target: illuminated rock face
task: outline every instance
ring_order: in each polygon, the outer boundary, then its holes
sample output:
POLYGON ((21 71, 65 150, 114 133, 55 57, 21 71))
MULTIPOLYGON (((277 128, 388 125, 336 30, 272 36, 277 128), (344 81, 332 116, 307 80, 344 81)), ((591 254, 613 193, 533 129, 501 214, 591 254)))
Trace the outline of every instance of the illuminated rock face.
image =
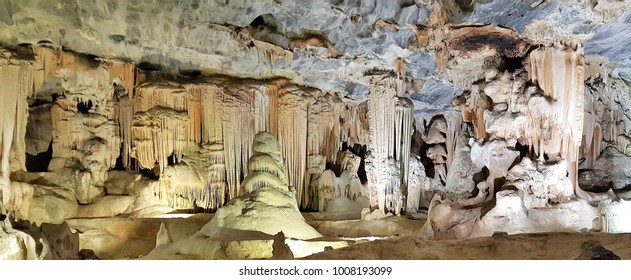
POLYGON ((274 243, 279 242, 276 237, 278 233, 283 232, 283 242, 286 237, 306 240, 321 237, 320 233, 307 224, 299 211, 294 190, 287 185, 284 172, 285 166, 281 151, 281 146, 272 134, 268 132, 258 132, 254 138, 252 148, 253 153, 248 163, 248 175, 242 184, 244 194, 231 200, 229 204, 219 209, 211 221, 192 237, 175 243, 170 243, 166 229, 162 229, 158 235, 158 243, 156 249, 147 258, 158 258, 169 257, 173 254, 183 254, 203 259, 230 258, 271 258, 276 249, 276 245, 272 246, 271 239, 274 243))
MULTIPOLYGON (((428 221, 422 232, 429 238, 461 238, 490 235, 495 231, 520 232, 559 230, 620 230, 607 207, 596 208, 601 202, 630 200, 631 160, 631 54, 623 47, 629 44, 630 4, 623 1, 543 1, 533 4, 502 1, 380 1, 215 1, 207 4, 165 0, 136 3, 113 0, 107 5, 56 5, 44 0, 5 3, 0 9, 0 43, 8 49, 0 49, 0 214, 39 223, 60 223, 70 218, 149 217, 174 211, 217 211, 241 215, 239 210, 274 205, 292 217, 300 211, 377 210, 380 215, 428 212, 428 221)), ((220 218, 204 229, 210 235, 217 234, 220 218)), ((284 231, 285 236, 307 238, 315 235, 284 231)), ((278 234, 267 220, 265 235, 278 234)))
POLYGON ((295 190, 291 190, 285 181, 284 166, 284 161, 281 155, 281 147, 273 135, 267 132, 258 132, 254 138, 252 149, 254 153, 248 163, 248 175, 241 186, 244 190, 244 195, 235 198, 227 205, 218 210, 215 216, 201 231, 206 236, 228 236, 242 232, 261 232, 272 236, 281 231, 288 237, 303 239, 309 239, 322 236, 307 224, 299 211, 295 196, 295 190), (268 158, 266 162, 260 163, 260 158, 268 158))

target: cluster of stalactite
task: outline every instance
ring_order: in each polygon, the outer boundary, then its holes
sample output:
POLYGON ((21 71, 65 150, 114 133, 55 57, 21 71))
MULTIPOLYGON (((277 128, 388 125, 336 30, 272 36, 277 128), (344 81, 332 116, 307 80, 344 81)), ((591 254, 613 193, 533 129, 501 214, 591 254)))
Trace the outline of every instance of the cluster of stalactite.
MULTIPOLYGON (((177 192, 177 195, 203 206, 214 208, 243 193, 241 182, 249 174, 247 161, 252 155, 252 143, 254 135, 261 131, 267 131, 278 137, 286 163, 286 181, 294 189, 299 206, 306 207, 317 199, 309 189, 312 178, 308 172, 309 156, 321 155, 334 165, 343 143, 366 145, 368 137, 367 131, 366 104, 346 105, 335 95, 322 93, 313 89, 295 86, 284 81, 264 83, 253 81, 245 86, 220 79, 208 83, 196 84, 155 83, 149 82, 139 85, 131 99, 124 97, 120 98, 118 113, 124 152, 129 151, 130 157, 126 159, 122 154, 126 168, 133 168, 134 161, 142 169, 153 169, 160 173, 168 167, 170 158, 174 164, 188 158, 186 162, 207 170, 208 177, 194 187, 205 190, 177 192), (202 154, 198 160, 191 160, 192 155, 202 154)), ((411 113, 403 110, 399 114, 401 119, 411 119, 411 113)), ((408 133, 402 125, 400 133, 408 133)))
POLYGON ((568 160, 568 167, 571 181, 577 186, 578 166, 578 153, 583 134, 584 94, 584 59, 582 45, 576 45, 558 44, 550 47, 537 49, 529 54, 529 68, 527 68, 531 81, 538 84, 546 97, 552 98, 555 102, 550 106, 530 106, 531 126, 525 129, 526 141, 529 146, 533 146, 539 155, 547 154, 558 154, 568 160), (544 127, 550 127, 550 135, 546 135, 544 127), (544 136, 536 133, 536 132, 544 132, 544 136))
POLYGON ((26 131, 26 124, 28 113, 28 106, 26 99, 30 97, 33 91, 33 68, 32 61, 18 60, 12 58, 12 53, 0 49, 0 79, 2 83, 0 90, 0 132, 0 195, 2 199, 0 205, 0 212, 6 211, 15 213, 19 218, 24 211, 24 206, 28 210, 28 205, 33 194, 32 188, 27 187, 19 187, 10 181, 10 172, 15 169, 24 169, 24 138, 26 131), (20 161, 20 155, 16 154, 22 150, 20 161))
POLYGON ((372 152, 372 166, 376 175, 374 188, 376 197, 371 198, 371 205, 376 200, 376 205, 383 211, 399 213, 405 205, 404 195, 406 191, 409 166, 409 158, 413 128, 413 108, 411 102, 401 94, 406 91, 398 78, 383 76, 372 77, 368 101, 368 119, 370 135, 370 143, 369 148, 372 152))
POLYGON ((487 79, 473 84, 470 90, 465 92, 466 104, 461 105, 463 120, 472 124, 475 138, 480 139, 488 137, 495 139, 516 139, 523 145, 531 147, 536 155, 543 159, 544 155, 567 160, 571 181, 576 182, 579 149, 583 135, 583 105, 584 93, 583 58, 581 46, 560 45, 534 49, 525 60, 528 79, 534 86, 527 86, 524 72, 487 73, 487 79))
POLYGON ((409 173, 414 183, 408 186, 408 196, 407 194, 408 205, 407 210, 410 212, 417 212, 421 208, 427 208, 433 196, 436 192, 445 191, 448 171, 453 160, 456 149, 457 140, 462 132, 462 115, 455 111, 447 111, 439 114, 434 114, 419 118, 414 120, 416 135, 412 137, 417 142, 411 154, 417 157, 409 159, 411 166, 409 173))
MULTIPOLYGON (((444 140, 447 150, 440 153, 442 161, 446 155, 447 177, 442 197, 435 197, 429 207, 428 221, 425 228, 431 230, 427 236, 436 238, 451 237, 460 238, 485 235, 497 230, 512 232, 525 232, 539 228, 562 228, 575 230, 578 224, 586 224, 591 227, 594 210, 585 201, 575 202, 572 197, 587 197, 578 187, 578 175, 579 161, 584 159, 584 166, 591 166, 602 150, 602 130, 595 128, 608 123, 603 108, 592 108, 594 100, 585 98, 584 56, 581 45, 568 43, 537 47, 507 68, 508 61, 500 61, 496 67, 486 65, 484 76, 466 88, 461 95, 456 97, 453 104, 461 113, 461 120, 467 125, 455 130, 445 129, 446 133, 428 139, 444 140), (571 225, 550 224, 536 215, 554 215, 555 211, 566 208, 584 214, 563 218, 573 221, 571 225), (460 218, 459 229, 452 228, 455 217, 460 218), (491 209, 486 215, 479 212, 492 203, 491 209), (581 148, 583 142, 590 142, 581 148)), ((448 117, 446 121, 449 127, 460 126, 460 119, 448 117)), ((614 138, 610 132, 608 139, 614 138)))
POLYGON ((585 93, 584 118, 584 122, 582 144, 580 148, 580 158, 585 159, 581 166, 582 168, 589 169, 593 168, 596 160, 608 145, 614 145, 620 152, 627 155, 631 155, 630 142, 631 129, 628 124, 629 119, 624 112, 623 106, 626 104, 629 96, 629 89, 621 79, 611 80, 606 84, 602 77, 607 75, 607 72, 602 74, 591 74, 588 80, 585 93))
MULTIPOLYGON (((375 86, 368 101, 345 101, 336 94, 292 84, 285 80, 262 81, 233 79, 222 77, 208 78, 201 82, 189 83, 144 81, 146 77, 129 63, 89 57, 46 45, 34 46, 32 60, 6 60, 6 69, 13 71, 13 63, 23 64, 18 72, 4 75, 29 90, 4 103, 15 107, 14 111, 5 110, 6 123, 12 122, 11 140, 3 143, 14 147, 17 160, 10 160, 15 169, 24 169, 24 139, 29 97, 44 87, 49 95, 51 83, 58 86, 50 104, 52 135, 52 158, 49 171, 76 170, 77 198, 81 203, 90 203, 103 194, 108 172, 119 163, 128 170, 147 170, 159 175, 159 184, 153 184, 156 196, 175 208, 196 206, 214 210, 244 192, 242 184, 249 172, 247 159, 254 155, 251 144, 257 132, 268 131, 277 138, 282 147, 283 179, 295 194, 299 207, 323 210, 320 193, 329 185, 334 189, 333 196, 346 196, 351 199, 370 201, 370 187, 380 192, 373 196, 375 203, 367 205, 398 213, 403 209, 408 178, 413 117, 412 103, 405 96, 405 65, 401 59, 397 68, 399 75, 386 78, 375 86), (388 174, 377 184, 362 186, 359 177, 359 167, 368 153, 377 159, 372 177, 381 178, 375 174, 388 174), (191 180, 178 180, 180 174, 191 180)), ((8 167, 10 155, 3 155, 3 177, 8 177, 12 167, 8 167)), ((263 51, 273 62, 279 55, 288 59, 287 52, 263 51)))
MULTIPOLYGON (((88 180, 76 188, 79 201, 86 203, 91 202, 95 196, 102 192, 102 187, 107 178, 107 171, 114 167, 120 154, 121 145, 116 106, 117 99, 115 85, 120 85, 125 93, 133 90, 134 76, 134 64, 116 61, 99 60, 48 46, 35 46, 34 51, 35 55, 34 78, 35 92, 49 80, 61 79, 59 95, 53 102, 51 109, 51 115, 53 131, 52 154, 55 164, 51 164, 50 171, 57 171, 64 168, 84 169, 90 175, 88 180), (90 190, 91 186, 101 189, 96 192, 90 190)), ((86 181, 85 176, 81 175, 82 181, 86 181)))

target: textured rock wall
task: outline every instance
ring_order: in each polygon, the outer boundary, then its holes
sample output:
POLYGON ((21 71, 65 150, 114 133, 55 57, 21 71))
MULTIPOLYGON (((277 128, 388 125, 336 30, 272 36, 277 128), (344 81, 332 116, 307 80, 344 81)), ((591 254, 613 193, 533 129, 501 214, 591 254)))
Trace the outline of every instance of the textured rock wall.
POLYGON ((263 169, 279 176, 280 184, 292 188, 299 209, 322 211, 347 198, 364 207, 397 214, 427 211, 429 218, 423 232, 427 237, 446 238, 489 235, 496 231, 519 232, 599 229, 597 205, 603 201, 627 199, 631 174, 627 169, 631 153, 630 57, 625 46, 630 15, 628 3, 613 0, 590 3, 579 1, 414 1, 118 1, 88 2, 10 1, 0 8, 0 42, 11 50, 1 50, 0 75, 4 86, 0 91, 0 184, 3 198, 1 212, 38 222, 61 221, 67 218, 123 215, 146 216, 180 209, 215 210, 263 183, 242 185, 263 169), (255 135, 265 130, 278 139, 281 149, 277 158, 257 157, 252 145, 255 135))

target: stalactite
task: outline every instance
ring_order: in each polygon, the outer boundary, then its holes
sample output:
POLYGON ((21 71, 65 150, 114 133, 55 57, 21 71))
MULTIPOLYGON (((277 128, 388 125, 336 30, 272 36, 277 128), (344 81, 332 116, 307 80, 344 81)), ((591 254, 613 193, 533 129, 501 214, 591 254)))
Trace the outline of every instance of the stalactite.
POLYGON ((582 145, 580 148, 581 154, 586 158, 585 167, 589 169, 593 167, 595 161, 600 154, 602 149, 601 144, 603 137, 603 131, 594 111, 594 107, 592 98, 585 98, 585 108, 591 111, 586 111, 584 115, 583 132, 582 145))
POLYGON ((122 158, 123 166, 128 169, 133 169, 136 167, 132 165, 132 159, 131 155, 132 149, 132 143, 133 137, 132 133, 133 119, 133 101, 128 96, 124 96, 119 99, 118 105, 117 118, 120 129, 120 133, 122 142, 122 146, 121 153, 122 158))
POLYGON ((305 97, 299 92, 287 92, 280 96, 278 102, 279 106, 278 115, 279 120, 278 135, 279 142, 282 147, 283 155, 286 160, 287 173, 289 185, 294 187, 298 206, 305 205, 309 202, 304 196, 309 193, 305 190, 307 186, 306 181, 307 159, 308 103, 305 97))
POLYGON ((410 153, 411 145, 411 139, 413 131, 413 104, 408 98, 398 98, 398 101, 395 107, 395 137, 396 149, 395 159, 399 161, 400 165, 401 182, 406 190, 407 187, 408 178, 409 172, 410 153))
POLYGON ((203 120, 203 112, 202 95, 208 94, 206 86, 200 85, 186 85, 185 87, 187 92, 186 103, 185 107, 188 115, 191 122, 189 129, 189 139, 198 145, 202 142, 203 120))
POLYGON ((528 73, 531 80, 539 85, 546 96, 555 100, 546 108, 534 108, 529 103, 531 126, 525 130, 532 133, 527 134, 528 145, 539 146, 538 152, 541 157, 545 153, 554 154, 558 153, 568 161, 568 169, 573 185, 578 188, 577 180, 578 170, 578 150, 581 144, 583 134, 584 90, 584 62, 582 46, 570 46, 561 44, 553 47, 542 48, 532 51, 529 56, 529 62, 528 73), (550 129, 551 136, 545 138, 534 132, 546 130, 546 127, 550 129))
POLYGON ((240 180, 247 175, 247 160, 252 153, 251 148, 251 144, 255 134, 254 129, 255 121, 252 107, 253 93, 243 91, 239 91, 236 95, 225 94, 219 103, 222 107, 221 119, 222 118, 223 140, 227 177, 227 181, 230 192, 230 198, 240 195, 239 189, 240 180))
POLYGON ((35 92, 44 84, 44 79, 48 77, 52 77, 56 74, 58 66, 61 62, 62 55, 60 49, 56 49, 40 46, 38 46, 33 48, 34 53, 36 58, 34 65, 34 80, 33 87, 35 92))
POLYGON ((269 124, 268 131, 272 133, 273 135, 277 136, 278 134, 278 87, 275 83, 267 86, 266 90, 268 102, 269 109, 268 110, 269 117, 268 124, 269 124))
POLYGON ((208 160, 210 164, 208 171, 208 178, 207 187, 209 187, 211 196, 210 203, 206 208, 216 209, 222 206, 227 202, 226 197, 227 186, 226 179, 226 171, 225 160, 223 150, 223 145, 218 143, 209 144, 208 151, 208 160))
POLYGON ((187 102, 189 98, 186 89, 178 84, 168 83, 159 83, 157 84, 142 85, 136 89, 136 93, 134 97, 134 113, 141 112, 146 112, 157 106, 171 109, 182 112, 187 112, 187 102))
POLYGON ((205 182, 206 173, 205 170, 201 170, 193 165, 181 164, 183 165, 170 166, 166 167, 158 183, 153 185, 154 192, 159 199, 164 203, 175 209, 188 209, 200 207, 207 209, 212 209, 216 205, 214 199, 217 197, 212 193, 213 189, 212 186, 205 182))
POLYGON ((276 60, 280 59, 284 59, 285 62, 289 65, 291 65, 293 58, 293 53, 282 48, 268 43, 256 40, 253 40, 254 46, 259 53, 259 60, 261 60, 261 55, 263 59, 263 62, 267 63, 270 67, 270 69, 273 69, 274 64, 276 60))
POLYGON ((406 80, 406 64, 402 57, 401 59, 399 56, 396 61, 396 71, 398 76, 404 81, 406 80))
POLYGON ((444 112, 444 116, 447 121, 446 146, 447 154, 446 167, 448 172, 454 157, 457 142, 456 141, 460 135, 461 131, 462 119, 461 115, 456 112, 452 111, 444 112))
POLYGON ((161 173, 168 164, 168 157, 172 154, 176 161, 180 159, 186 154, 189 143, 189 134, 190 119, 186 113, 160 107, 156 107, 146 112, 141 112, 134 115, 132 131, 134 150, 131 155, 137 159, 141 167, 153 169, 157 163, 161 173))
POLYGON ((475 136, 477 138, 483 138, 487 137, 487 135, 484 118, 484 111, 490 107, 491 103, 487 99, 484 93, 479 91, 478 86, 474 85, 467 101, 467 109, 462 111, 464 121, 470 122, 473 124, 475 136))
POLYGON ((75 149, 79 143, 85 140, 81 135, 73 132, 73 126, 69 119, 76 114, 72 111, 64 109, 63 106, 68 102, 64 99, 58 99, 55 105, 51 109, 51 116, 53 131, 55 131, 57 135, 57 141, 53 144, 59 144, 63 147, 70 149, 75 149))
MULTIPOLYGON (((2 86, 0 86, 0 105, 2 108, 0 111, 0 191, 2 191, 2 202, 7 210, 14 211, 23 212, 21 202, 23 196, 28 198, 29 192, 26 188, 21 192, 15 189, 9 178, 12 169, 10 160, 11 152, 16 145, 24 145, 23 141, 26 128, 26 119, 28 116, 28 107, 25 100, 32 95, 33 89, 33 69, 30 61, 17 60, 11 59, 11 54, 7 52, 2 52, 0 60, 0 80, 2 80, 2 86)), ((32 196, 32 188, 30 193, 32 196)))
POLYGON ((123 62, 117 61, 105 61, 104 63, 109 72, 110 83, 122 84, 127 92, 129 98, 133 97, 133 92, 135 84, 135 69, 134 64, 130 63, 123 62))
POLYGON ((255 93, 253 109, 255 110, 254 114, 255 120, 255 132, 264 131, 269 131, 270 111, 270 104, 269 96, 267 93, 267 88, 263 88, 263 90, 257 90, 255 93))
POLYGON ((202 143, 221 143, 223 138, 222 123, 221 117, 223 113, 223 107, 221 103, 221 97, 223 96, 223 92, 217 86, 211 85, 207 85, 206 93, 201 96, 202 100, 203 119, 202 128, 202 143))
MULTIPOLYGON (((13 136, 10 152, 8 155, 10 158, 10 171, 14 171, 21 170, 26 171, 25 162, 26 144, 24 140, 26 135, 26 129, 29 111, 29 106, 27 100, 32 96, 33 74, 32 61, 20 60, 14 60, 10 59, 7 66, 4 62, 0 62, 0 67, 8 67, 11 74, 7 73, 8 76, 1 76, 5 81, 2 87, 8 87, 8 90, 14 90, 8 94, 15 95, 15 110, 13 136)), ((13 104, 10 99, 8 104, 13 104)))
POLYGON ((373 151, 372 156, 374 157, 373 164, 376 170, 377 178, 376 186, 377 190, 377 200, 378 206, 381 211, 386 211, 386 200, 392 188, 390 174, 390 158, 394 157, 395 141, 393 136, 395 131, 395 123, 396 87, 393 81, 389 78, 377 77, 373 77, 371 83, 369 90, 368 103, 368 120, 371 133, 370 148, 373 151))
POLYGON ((2 189, 3 193, 2 202, 5 208, 11 211, 15 219, 27 219, 29 214, 30 207, 34 192, 33 186, 27 183, 17 182, 10 182, 10 187, 2 189))

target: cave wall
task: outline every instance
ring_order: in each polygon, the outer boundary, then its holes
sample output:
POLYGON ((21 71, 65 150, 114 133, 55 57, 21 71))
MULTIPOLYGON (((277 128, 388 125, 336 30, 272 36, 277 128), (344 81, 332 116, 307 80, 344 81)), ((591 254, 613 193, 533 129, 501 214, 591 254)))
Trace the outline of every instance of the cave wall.
MULTIPOLYGON (((0 181, 3 211, 38 222, 59 222, 72 217, 147 216, 181 210, 214 211, 245 192, 243 183, 255 165, 272 166, 262 162, 247 163, 253 155, 252 142, 257 132, 268 131, 278 139, 284 161, 283 180, 294 190, 299 208, 310 211, 326 211, 334 199, 345 196, 361 207, 399 214, 429 212, 423 234, 431 239, 491 235, 494 231, 518 232, 601 229, 597 205, 628 197, 631 147, 629 83, 626 70, 610 58, 625 59, 619 52, 592 47, 579 25, 562 25, 576 32, 572 35, 550 25, 557 20, 535 16, 536 5, 522 11, 522 19, 500 17, 485 21, 485 11, 504 10, 495 3, 471 4, 471 9, 451 3, 402 3, 337 1, 335 14, 319 2, 307 7, 317 14, 326 14, 334 26, 288 20, 289 11, 303 11, 296 1, 284 5, 237 2, 222 4, 220 10, 233 17, 245 11, 248 16, 229 24, 207 13, 205 5, 182 8, 170 2, 174 14, 186 15, 182 21, 144 11, 138 15, 145 20, 142 24, 127 19, 115 5, 106 9, 124 24, 89 38, 69 30, 97 30, 101 6, 74 11, 91 20, 77 22, 58 19, 71 11, 59 4, 51 18, 70 31, 46 36, 36 28, 46 22, 35 20, 32 25, 9 24, 0 40, 8 45, 0 58, 1 104, 0 181), (188 16, 205 16, 217 19, 217 23, 200 23, 188 16), (464 17, 487 24, 461 23, 464 17)), ((582 17, 602 23, 598 34, 619 32, 629 19, 612 7, 624 8, 624 4, 602 1, 593 7, 577 5, 582 17)), ((11 5, 17 15, 49 5, 43 1, 11 5)), ((543 17, 561 3, 540 3, 543 17)), ((139 9, 134 2, 125 7, 139 9)), ((602 40, 603 34, 589 40, 602 40)))

